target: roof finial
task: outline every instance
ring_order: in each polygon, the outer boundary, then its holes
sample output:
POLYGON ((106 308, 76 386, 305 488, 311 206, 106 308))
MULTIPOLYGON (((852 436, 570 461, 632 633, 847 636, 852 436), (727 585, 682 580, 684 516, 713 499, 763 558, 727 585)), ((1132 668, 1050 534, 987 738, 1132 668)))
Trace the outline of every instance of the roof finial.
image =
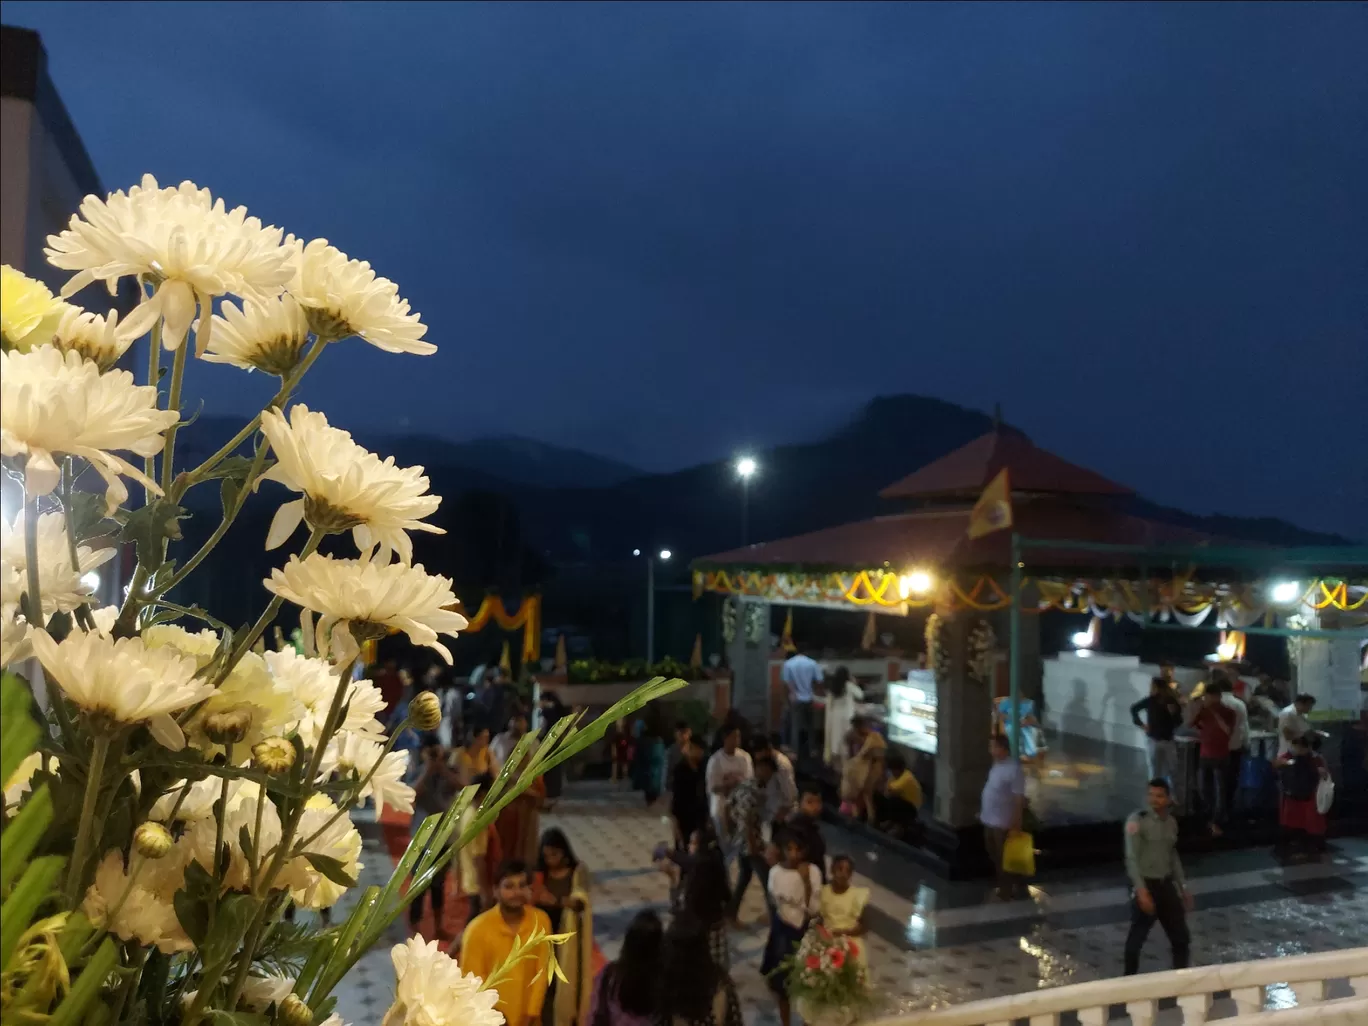
POLYGON ((993 428, 995 432, 1000 430, 1002 426, 1002 409, 1000 401, 994 403, 993 428))

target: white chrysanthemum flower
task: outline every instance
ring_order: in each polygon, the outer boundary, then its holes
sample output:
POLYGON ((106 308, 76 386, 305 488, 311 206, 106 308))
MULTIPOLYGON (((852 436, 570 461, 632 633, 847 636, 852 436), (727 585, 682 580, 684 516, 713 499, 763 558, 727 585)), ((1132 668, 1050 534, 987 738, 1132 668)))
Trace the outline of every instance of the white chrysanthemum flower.
MULTIPOLYGON (((77 547, 78 566, 72 566, 65 516, 59 512, 40 514, 36 531, 40 592, 45 620, 57 612, 71 612, 88 602, 93 589, 81 580, 84 575, 114 558, 115 550, 111 548, 95 549, 83 544, 77 547)), ((20 512, 12 528, 5 530, 0 538, 0 607, 15 607, 27 588, 27 559, 24 512, 20 512)))
POLYGON ((239 1000, 249 1011, 264 1012, 270 1005, 279 1003, 294 990, 296 979, 277 975, 266 975, 262 976, 250 975, 246 978, 239 1000))
POLYGON ((0 608, 0 669, 29 658, 32 653, 27 623, 17 613, 17 607, 6 605, 0 608))
POLYGON ((25 351, 45 343, 50 339, 61 315, 61 303, 42 282, 30 278, 8 264, 0 265, 0 331, 4 348, 25 351))
POLYGON ((276 409, 262 412, 261 425, 277 461, 260 479, 276 481, 305 496, 280 506, 269 529, 266 547, 271 550, 284 543, 304 519, 313 527, 335 532, 351 529, 358 549, 365 553, 378 546, 377 560, 388 563, 391 550, 406 564, 413 560, 409 530, 443 534, 445 530, 421 521, 436 510, 442 499, 428 492, 429 482, 421 467, 400 468, 391 456, 383 460, 354 442, 349 432, 330 426, 325 415, 296 403, 286 417, 276 409))
POLYGON ((385 1015, 381 1026, 500 1026, 505 1020, 495 1006, 499 998, 497 988, 481 989, 484 983, 480 977, 462 972, 457 961, 441 951, 437 941, 424 942, 421 937, 414 937, 390 950, 396 974, 396 999, 385 1015))
MULTIPOLYGON (((229 862, 222 883, 226 889, 245 890, 251 886, 251 864, 239 841, 243 830, 253 837, 262 855, 269 856, 279 846, 283 835, 278 810, 268 797, 263 805, 260 833, 255 832, 257 804, 264 797, 260 785, 252 781, 239 780, 230 782, 224 825, 224 843, 229 851, 229 862)), ((194 860, 211 873, 214 865, 213 855, 216 836, 216 821, 214 807, 222 783, 218 778, 210 777, 214 793, 206 813, 193 787, 176 818, 187 823, 186 831, 177 842, 175 853, 183 865, 194 860), (193 797, 197 800, 190 812, 198 814, 196 818, 187 818, 186 807, 193 797)), ((167 797, 163 796, 154 808, 154 818, 157 809, 167 797)), ((275 887, 283 888, 286 884, 277 882, 275 887)), ((174 792, 170 804, 174 803, 174 792)))
POLYGON ((333 1013, 318 1026, 351 1026, 342 1020, 339 1014, 333 1013))
POLYGON ((140 185, 110 195, 105 201, 88 195, 65 231, 48 237, 46 254, 52 266, 78 272, 64 287, 61 294, 68 297, 96 280, 105 281, 113 295, 119 277, 142 275, 160 283, 153 297, 146 300, 127 318, 126 327, 136 338, 148 330, 159 316, 165 318, 164 346, 174 350, 182 343, 199 304, 202 317, 197 342, 201 347, 210 340, 205 328, 212 298, 226 294, 264 300, 276 295, 290 279, 289 253, 282 245, 282 229, 263 226, 258 218, 248 216, 244 206, 227 211, 224 202, 186 180, 177 188, 161 188, 151 175, 145 175, 140 185))
MULTIPOLYGON (((360 860, 363 845, 360 834, 345 814, 330 822, 338 811, 338 806, 327 795, 315 794, 308 799, 297 832, 298 839, 309 841, 304 850, 312 854, 337 860, 349 878, 357 879, 363 866, 360 860), (317 838, 312 836, 322 829, 317 838)), ((330 880, 316 869, 303 855, 289 861, 276 882, 290 889, 292 902, 302 907, 318 909, 332 907, 348 889, 343 884, 330 880)))
POLYGON ((319 783, 325 781, 335 772, 345 775, 354 772, 359 779, 364 779, 375 766, 375 772, 357 795, 361 800, 374 795, 377 817, 386 805, 405 812, 413 812, 414 791, 403 779, 408 769, 408 752, 398 751, 382 755, 384 745, 369 736, 340 731, 331 738, 320 763, 319 783))
POLYGON ((211 336, 204 358, 207 362, 227 364, 250 371, 255 369, 283 378, 290 374, 298 365, 309 339, 309 326, 303 310, 293 297, 285 293, 277 297, 260 302, 248 301, 240 308, 229 302, 222 303, 221 315, 214 315, 211 336))
MULTIPOLYGON (((305 746, 310 749, 317 743, 339 685, 339 674, 327 661, 300 655, 292 647, 279 651, 266 653, 264 659, 274 679, 291 691, 305 709, 295 729, 305 746)), ((384 736, 384 726, 376 717, 387 707, 383 697, 373 683, 366 679, 349 683, 345 702, 346 714, 339 729, 382 740, 384 736)))
POLYGON ((120 475, 130 476, 157 495, 161 490, 128 461, 112 454, 116 450, 128 450, 145 457, 160 453, 164 443, 163 432, 180 419, 179 411, 157 409, 157 388, 135 385, 131 373, 117 370, 102 374, 97 366, 74 352, 64 353, 49 345, 24 353, 0 353, 0 453, 8 457, 27 456, 24 486, 34 494, 50 494, 61 479, 56 456, 66 453, 87 459, 105 481, 107 510, 111 514, 129 497, 120 475))
POLYGON ((305 309, 312 330, 323 339, 338 340, 355 335, 387 352, 405 352, 426 355, 437 351, 434 344, 422 341, 426 328, 418 314, 410 312, 409 304, 399 296, 396 283, 377 275, 367 262, 353 260, 323 239, 312 240, 307 245, 290 235, 283 244, 290 255, 292 276, 287 289, 305 309))
MULTIPOLYGON (((190 823, 213 816, 213 807, 220 797, 221 781, 215 777, 207 777, 190 784, 185 796, 176 812, 176 821, 190 823)), ((157 800, 147 818, 161 822, 170 822, 171 813, 188 781, 179 779, 157 800)), ((239 782, 230 782, 230 795, 234 785, 239 782)))
MULTIPOLYGON (((215 714, 240 710, 249 717, 242 740, 236 743, 237 752, 244 760, 250 757, 250 746, 295 724, 303 713, 303 707, 287 684, 273 678, 262 656, 247 651, 234 666, 226 679, 215 689, 186 725, 186 732, 191 746, 207 753, 221 753, 223 746, 212 741, 206 734, 206 722, 215 714)), ((155 625, 142 632, 148 648, 171 647, 194 659, 199 669, 207 667, 221 647, 221 637, 211 629, 192 633, 176 625, 155 625)))
POLYGON ((135 878, 131 881, 119 850, 111 850, 105 855, 85 896, 81 908, 92 923, 109 931, 125 941, 135 941, 144 946, 154 945, 166 955, 193 950, 193 945, 181 926, 173 906, 173 895, 179 887, 183 867, 159 859, 135 868, 135 878))
POLYGON ((59 644, 42 629, 29 632, 34 650, 43 667, 71 699, 88 714, 102 714, 125 726, 145 722, 158 742, 176 751, 184 746, 184 735, 172 714, 212 695, 211 683, 195 678, 197 663, 171 648, 149 648, 140 637, 114 640, 92 632, 73 631, 59 644))
POLYGON ((452 661, 449 650, 438 641, 438 633, 454 637, 468 622, 464 616, 449 609, 457 603, 449 578, 427 574, 422 565, 382 564, 366 560, 342 560, 315 553, 302 560, 293 555, 285 567, 273 569, 271 578, 264 582, 267 589, 283 598, 322 615, 324 623, 345 621, 375 629, 403 631, 414 644, 431 647, 440 653, 449 665, 452 661))
POLYGON ((102 372, 114 367, 137 338, 119 325, 119 312, 115 309, 104 315, 88 311, 74 304, 63 302, 60 318, 51 339, 51 345, 64 352, 75 352, 98 366, 102 372))

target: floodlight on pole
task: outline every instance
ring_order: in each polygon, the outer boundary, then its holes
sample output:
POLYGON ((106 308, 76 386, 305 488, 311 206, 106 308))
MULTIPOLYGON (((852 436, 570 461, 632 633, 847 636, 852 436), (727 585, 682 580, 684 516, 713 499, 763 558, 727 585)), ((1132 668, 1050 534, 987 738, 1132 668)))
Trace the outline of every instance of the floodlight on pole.
POLYGON ((759 469, 757 461, 751 456, 742 456, 735 461, 735 472, 741 481, 742 493, 742 546, 748 544, 748 521, 749 487, 750 481, 759 469))
MULTIPOLYGON (((654 567, 657 559, 663 562, 669 561, 673 554, 669 548, 661 548, 657 555, 645 554, 645 559, 647 567, 647 620, 646 643, 646 658, 648 665, 654 663, 655 594, 654 575, 654 567)), ((644 554, 642 548, 634 548, 633 557, 640 557, 644 554)))

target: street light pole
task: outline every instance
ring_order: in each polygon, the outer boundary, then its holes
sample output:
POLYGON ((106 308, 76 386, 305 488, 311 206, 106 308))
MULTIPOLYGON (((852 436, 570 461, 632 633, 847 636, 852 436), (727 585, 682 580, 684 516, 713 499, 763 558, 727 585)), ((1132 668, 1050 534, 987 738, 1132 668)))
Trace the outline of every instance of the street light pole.
POLYGON ((748 525, 749 483, 751 478, 756 472, 758 468, 757 462, 752 457, 742 457, 736 461, 735 470, 741 480, 742 492, 741 538, 743 547, 748 545, 748 525))
MULTIPOLYGON (((656 556, 648 553, 645 555, 647 568, 647 614, 646 637, 646 658, 648 665, 653 665, 655 652, 654 639, 655 628, 654 569, 656 556)), ((657 557, 663 562, 667 562, 673 555, 670 549, 661 549, 657 557)), ((638 557, 643 554, 641 549, 633 549, 633 555, 638 557)))
POLYGON ((655 618, 654 581, 654 557, 648 554, 646 559, 647 563, 647 622, 646 659, 648 666, 647 674, 650 674, 649 667, 654 664, 654 622, 655 618))

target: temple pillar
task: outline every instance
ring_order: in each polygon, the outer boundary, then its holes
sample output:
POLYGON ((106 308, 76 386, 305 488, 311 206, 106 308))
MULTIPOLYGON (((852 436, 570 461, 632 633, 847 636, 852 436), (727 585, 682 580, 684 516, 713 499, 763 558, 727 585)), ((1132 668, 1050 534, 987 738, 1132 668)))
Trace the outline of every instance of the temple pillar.
POLYGON ((967 610, 942 616, 937 670, 937 745, 934 812, 936 820, 955 831, 976 826, 981 792, 991 761, 988 745, 992 712, 992 691, 989 683, 971 672, 968 641, 970 630, 979 617, 967 610))
POLYGON ((739 596, 734 599, 736 611, 735 634, 731 641, 726 643, 726 657, 733 674, 731 704, 754 725, 767 724, 769 701, 769 648, 770 602, 750 596, 739 596), (747 627, 756 623, 763 625, 758 634, 747 627))

